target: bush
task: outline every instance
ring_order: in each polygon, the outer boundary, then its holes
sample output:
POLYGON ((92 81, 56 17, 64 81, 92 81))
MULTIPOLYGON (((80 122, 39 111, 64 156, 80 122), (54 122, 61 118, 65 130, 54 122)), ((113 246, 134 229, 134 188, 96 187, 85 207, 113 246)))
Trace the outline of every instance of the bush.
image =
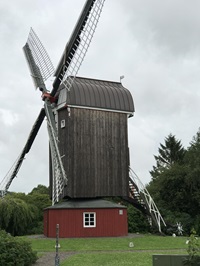
POLYGON ((150 225, 147 220, 147 217, 142 214, 141 211, 138 210, 130 204, 129 203, 127 208, 128 216, 128 229, 129 233, 138 233, 136 232, 142 233, 146 233, 150 231, 150 225))
POLYGON ((38 221, 36 226, 33 227, 28 230, 27 229, 27 234, 30 235, 39 235, 43 234, 44 230, 43 221, 38 221))
POLYGON ((187 250, 189 257, 185 262, 185 265, 191 266, 200 265, 200 245, 198 239, 198 238, 194 229, 192 229, 190 237, 187 242, 188 246, 187 250))
POLYGON ((37 259, 37 255, 36 252, 32 251, 31 245, 30 243, 26 241, 12 236, 8 234, 4 231, 0 231, 0 265, 13 266, 17 266, 15 265, 22 266, 29 266, 35 263, 37 259))
POLYGON ((197 235, 200 235, 200 215, 197 215, 194 220, 194 230, 196 231, 197 235))

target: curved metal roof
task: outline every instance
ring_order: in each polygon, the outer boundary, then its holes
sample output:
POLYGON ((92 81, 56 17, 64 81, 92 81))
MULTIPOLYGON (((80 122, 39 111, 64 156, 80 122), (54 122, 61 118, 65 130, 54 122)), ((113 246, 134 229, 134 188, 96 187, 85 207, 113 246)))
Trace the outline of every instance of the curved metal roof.
POLYGON ((67 104, 68 105, 72 105, 91 108, 116 110, 124 112, 133 113, 134 111, 134 105, 132 96, 130 92, 125 88, 124 88, 120 82, 114 82, 99 80, 84 78, 80 77, 76 77, 70 90, 67 92, 65 88, 61 87, 58 98, 58 108, 63 106, 67 104))

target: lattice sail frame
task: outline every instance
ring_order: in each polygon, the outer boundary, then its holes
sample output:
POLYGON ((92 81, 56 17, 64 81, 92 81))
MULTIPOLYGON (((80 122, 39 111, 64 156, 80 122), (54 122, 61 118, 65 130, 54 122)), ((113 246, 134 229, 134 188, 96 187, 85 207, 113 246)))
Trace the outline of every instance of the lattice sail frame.
MULTIPOLYGON (((6 175, 0 183, 0 198, 5 196, 8 190, 10 185, 12 182, 11 176, 20 157, 20 155, 15 162, 7 173, 6 175)), ((22 163, 22 162, 23 161, 19 162, 22 163)))
MULTIPOLYGON (((47 92, 46 85, 45 87, 45 82, 48 78, 52 76, 55 71, 50 59, 44 47, 35 32, 31 28, 26 45, 24 47, 25 56, 27 60, 33 79, 36 88, 42 88, 43 92, 47 92)), ((58 140, 57 131, 54 114, 53 113, 53 108, 47 97, 44 102, 44 106, 45 112, 47 119, 47 125, 49 137, 52 158, 53 176, 52 202, 52 205, 59 201, 59 197, 63 194, 64 187, 67 183, 67 178, 64 169, 58 146, 58 140)))
POLYGON ((31 27, 26 44, 23 48, 24 51, 31 71, 31 75, 33 79, 36 90, 42 83, 42 87, 44 83, 49 77, 52 77, 55 71, 54 67, 51 61, 49 56, 40 40, 32 28, 31 27))
POLYGON ((95 32, 96 27, 100 17, 105 0, 96 0, 93 7, 89 14, 88 18, 83 30, 80 35, 80 41, 76 44, 72 54, 71 55, 71 60, 70 64, 64 67, 62 76, 61 81, 61 82, 65 87, 68 91, 69 91, 74 80, 83 61, 88 49, 92 39, 95 32))
POLYGON ((53 115, 52 111, 51 113, 51 108, 48 103, 45 106, 45 110, 47 118, 47 126, 49 137, 51 153, 52 169, 53 176, 52 189, 52 205, 54 205, 57 201, 58 203, 61 196, 62 196, 63 192, 68 180, 63 166, 62 159, 58 146, 58 141, 57 130, 55 126, 53 115))
POLYGON ((161 231, 161 221, 165 227, 166 225, 166 224, 156 205, 154 201, 148 191, 142 183, 141 181, 134 171, 130 168, 129 169, 129 176, 136 185, 138 189, 139 194, 141 194, 144 198, 145 202, 147 205, 149 213, 153 216, 156 221, 159 231, 160 233, 161 231))

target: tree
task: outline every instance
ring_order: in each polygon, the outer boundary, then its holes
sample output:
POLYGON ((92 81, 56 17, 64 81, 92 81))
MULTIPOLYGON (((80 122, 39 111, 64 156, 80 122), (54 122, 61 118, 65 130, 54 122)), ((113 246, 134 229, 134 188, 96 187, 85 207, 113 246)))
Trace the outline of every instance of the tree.
POLYGON ((186 163, 191 167, 189 168, 199 170, 200 166, 200 130, 199 130, 196 135, 195 135, 190 143, 190 146, 188 147, 187 154, 185 159, 185 163, 186 163))
POLYGON ((187 189, 187 193, 190 198, 190 204, 189 208, 192 215, 195 216, 198 214, 200 207, 200 131, 198 131, 191 142, 186 155, 185 158, 185 165, 187 165, 188 173, 186 179, 187 189))
POLYGON ((200 216, 199 214, 200 204, 200 132, 199 130, 191 142, 187 150, 183 149, 181 142, 176 140, 174 136, 170 134, 168 138, 165 139, 165 145, 161 145, 159 152, 159 156, 155 156, 156 161, 156 165, 151 173, 153 177, 147 188, 155 201, 166 220, 173 222, 178 220, 183 223, 185 232, 189 233, 191 227, 194 227, 197 232, 200 233, 200 216))
POLYGON ((26 231, 29 225, 32 221, 34 216, 34 214, 30 208, 29 207, 27 203, 20 199, 11 198, 12 197, 6 197, 2 199, 0 199, 0 228, 5 230, 14 236, 17 235, 23 235, 26 231))
POLYGON ((12 192, 7 194, 5 198, 0 202, 0 228, 4 229, 14 235, 35 234, 39 234, 43 233, 43 209, 51 205, 51 201, 48 194, 48 188, 42 185, 38 185, 38 187, 33 189, 27 196, 25 193, 16 193, 12 192))
POLYGON ((167 169, 162 173, 157 182, 157 186, 158 188, 159 194, 157 194, 157 198, 159 196, 158 202, 159 201, 161 201, 164 208, 172 211, 183 212, 187 212, 188 210, 188 205, 189 201, 188 196, 186 180, 187 173, 187 169, 186 169, 181 165, 175 164, 169 169, 167 169))
POLYGON ((43 185, 39 185, 35 188, 33 188, 33 190, 27 195, 26 200, 27 203, 37 206, 37 207, 39 211, 39 219, 42 223, 43 217, 43 210, 47 207, 51 206, 51 201, 49 197, 49 188, 43 185))
POLYGON ((51 206, 51 201, 49 197, 49 195, 45 194, 34 193, 32 194, 28 194, 26 200, 27 203, 31 205, 33 205, 37 207, 39 211, 39 220, 42 221, 43 219, 43 210, 47 207, 51 206))
POLYGON ((29 193, 30 195, 33 194, 45 194, 49 195, 49 188, 43 185, 39 184, 37 187, 33 188, 33 190, 29 193))
POLYGON ((157 156, 154 155, 154 157, 156 161, 156 166, 153 166, 153 170, 149 171, 154 180, 155 179, 159 177, 161 173, 167 169, 169 169, 176 163, 182 163, 186 152, 182 145, 180 140, 177 140, 175 136, 170 133, 165 139, 165 143, 164 144, 160 144, 160 146, 158 149, 159 155, 157 156))

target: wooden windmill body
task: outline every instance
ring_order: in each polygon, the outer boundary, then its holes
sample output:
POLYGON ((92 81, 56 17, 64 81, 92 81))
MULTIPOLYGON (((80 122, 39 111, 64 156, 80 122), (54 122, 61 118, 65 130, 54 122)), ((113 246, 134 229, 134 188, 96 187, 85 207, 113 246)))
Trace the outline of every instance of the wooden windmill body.
POLYGON ((123 87, 121 83, 81 78, 76 77, 69 93, 64 86, 59 93, 57 107, 56 105, 58 135, 59 139, 59 147, 64 167, 68 180, 68 185, 64 191, 64 197, 75 198, 90 198, 120 196, 128 196, 129 190, 129 154, 128 143, 127 118, 133 115, 134 107, 132 97, 129 91, 123 87))

